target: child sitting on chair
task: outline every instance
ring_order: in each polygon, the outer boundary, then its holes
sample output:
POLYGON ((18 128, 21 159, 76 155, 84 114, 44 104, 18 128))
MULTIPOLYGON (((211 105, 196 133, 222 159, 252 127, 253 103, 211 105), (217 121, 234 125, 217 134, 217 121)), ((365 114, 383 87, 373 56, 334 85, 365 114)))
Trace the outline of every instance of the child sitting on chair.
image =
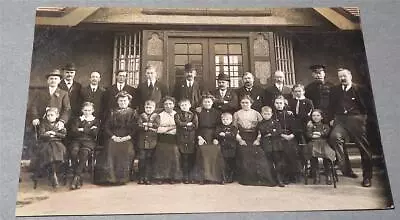
POLYGON ((307 125, 307 130, 306 135, 311 140, 308 144, 304 152, 305 159, 310 159, 312 176, 314 177, 313 183, 315 184, 319 182, 319 167, 318 158, 323 158, 323 163, 325 171, 326 177, 326 184, 331 185, 332 183, 331 173, 332 167, 332 162, 335 161, 335 152, 330 146, 327 141, 327 137, 330 129, 328 125, 322 123, 322 114, 323 116, 322 110, 316 109, 312 111, 311 117, 311 121, 307 125))
POLYGON ((69 146, 70 156, 71 156, 74 173, 73 179, 70 185, 70 189, 78 189, 82 187, 82 182, 81 175, 89 156, 90 152, 92 152, 96 146, 96 140, 100 125, 100 120, 93 116, 94 108, 94 104, 90 102, 84 102, 82 108, 82 115, 72 121, 71 126, 71 134, 72 140, 69 146))

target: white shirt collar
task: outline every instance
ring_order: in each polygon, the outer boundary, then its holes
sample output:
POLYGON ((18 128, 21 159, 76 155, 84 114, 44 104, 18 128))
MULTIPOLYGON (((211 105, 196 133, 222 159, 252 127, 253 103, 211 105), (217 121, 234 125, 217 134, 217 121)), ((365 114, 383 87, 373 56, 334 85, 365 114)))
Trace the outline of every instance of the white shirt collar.
POLYGON ((283 88, 283 84, 279 84, 275 83, 276 88, 279 88, 277 89, 282 90, 283 88))
POLYGON ((58 87, 49 87, 49 91, 50 95, 53 95, 57 88, 58 87))
POLYGON ((302 96, 299 98, 295 97, 296 100, 304 100, 305 98, 304 94, 303 96, 302 96))
MULTIPOLYGON (((348 90, 352 88, 352 83, 351 82, 346 86, 345 91, 350 91, 348 90)), ((344 85, 342 85, 342 90, 344 87, 344 85)))
POLYGON ((93 115, 91 115, 87 117, 86 118, 83 114, 81 117, 80 115, 80 120, 83 121, 85 120, 89 122, 93 121, 95 118, 93 115))
POLYGON ((190 81, 186 80, 187 87, 188 86, 193 86, 194 81, 190 81))
POLYGON ((68 88, 72 87, 73 83, 73 81, 70 82, 64 79, 64 81, 66 85, 68 88))
POLYGON ((153 80, 148 80, 147 83, 148 86, 150 86, 150 82, 154 87, 156 80, 152 81, 153 80))
POLYGON ((95 92, 98 88, 98 85, 94 85, 90 84, 90 86, 91 90, 95 89, 95 92))
POLYGON ((121 87, 121 91, 125 86, 125 83, 118 83, 117 81, 117 88, 119 91, 121 87))

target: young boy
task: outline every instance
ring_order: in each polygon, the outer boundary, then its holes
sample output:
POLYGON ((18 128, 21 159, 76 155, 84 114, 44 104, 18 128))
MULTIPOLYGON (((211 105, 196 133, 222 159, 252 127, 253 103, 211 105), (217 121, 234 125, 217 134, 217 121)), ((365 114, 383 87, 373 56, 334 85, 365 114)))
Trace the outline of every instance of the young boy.
POLYGON ((293 98, 289 99, 288 102, 288 106, 289 110, 293 113, 295 117, 293 130, 296 137, 299 143, 305 144, 306 142, 305 137, 306 125, 310 118, 311 113, 314 108, 312 101, 309 99, 305 98, 304 93, 305 95, 305 89, 303 85, 301 84, 298 84, 294 85, 292 90, 293 98))
POLYGON ((174 118, 177 129, 177 143, 181 156, 183 175, 183 180, 185 184, 193 182, 189 175, 194 163, 195 148, 196 130, 198 126, 198 120, 197 115, 190 111, 191 105, 190 101, 187 99, 182 99, 179 103, 180 110, 175 114, 174 118))
POLYGON ((157 130, 160 124, 160 118, 159 114, 155 113, 156 102, 152 100, 146 100, 144 106, 144 113, 141 114, 138 120, 139 132, 139 179, 138 184, 144 184, 148 185, 151 184, 152 168, 154 151, 157 143, 157 130))
POLYGON ((89 154, 96 146, 96 142, 97 136, 100 126, 100 120, 93 116, 94 110, 94 104, 90 102, 84 102, 82 108, 82 115, 72 121, 71 126, 71 144, 69 145, 69 149, 74 171, 74 177, 70 185, 70 189, 77 189, 81 188, 82 183, 81 179, 81 175, 86 163, 88 159, 89 154))
POLYGON ((228 183, 232 183, 235 172, 236 158, 236 148, 237 144, 236 137, 238 130, 235 126, 232 125, 233 117, 231 113, 226 112, 221 115, 222 125, 217 126, 216 131, 217 138, 215 139, 219 142, 214 141, 214 143, 219 143, 221 147, 221 151, 224 158, 225 164, 225 176, 226 174, 225 181, 228 183))
POLYGON ((283 146, 285 157, 285 171, 284 183, 294 182, 298 182, 300 177, 301 165, 298 155, 298 143, 295 137, 294 132, 294 118, 293 114, 285 109, 286 105, 286 100, 283 96, 279 96, 275 99, 274 104, 275 110, 274 119, 279 122, 282 130, 281 137, 281 141, 283 146))
POLYGON ((284 150, 281 140, 281 134, 282 132, 280 123, 274 119, 272 119, 273 113, 272 108, 268 106, 261 107, 261 114, 263 119, 258 125, 257 129, 259 133, 257 139, 261 144, 268 160, 273 162, 276 171, 277 177, 278 186, 282 187, 286 186, 283 184, 284 166, 284 154, 283 150, 284 150))

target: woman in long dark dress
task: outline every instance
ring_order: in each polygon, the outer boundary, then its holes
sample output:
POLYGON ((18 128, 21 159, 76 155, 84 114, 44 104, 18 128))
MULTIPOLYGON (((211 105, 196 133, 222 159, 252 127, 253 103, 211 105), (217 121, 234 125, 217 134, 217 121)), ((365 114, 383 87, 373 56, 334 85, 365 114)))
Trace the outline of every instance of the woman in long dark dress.
POLYGON ((134 137, 136 125, 136 112, 128 106, 132 97, 129 93, 121 90, 116 97, 119 108, 113 110, 106 120, 104 128, 108 140, 106 141, 105 148, 100 154, 98 158, 95 170, 95 177, 96 183, 104 184, 122 185, 130 181, 131 166, 134 155, 134 149, 132 141, 132 137, 134 137))
POLYGON ((172 183, 180 182, 182 179, 182 174, 180 158, 180 153, 178 147, 176 143, 176 127, 174 119, 176 112, 174 109, 175 103, 175 99, 172 97, 166 96, 163 101, 164 109, 160 114, 160 124, 157 131, 158 135, 158 141, 155 152, 154 156, 153 173, 153 177, 157 183, 161 183, 165 182, 172 183))
POLYGON ((198 110, 197 114, 199 123, 197 132, 196 133, 198 140, 198 148, 196 152, 196 162, 193 173, 195 180, 201 184, 208 183, 213 183, 224 184, 224 161, 220 146, 216 139, 216 128, 220 121, 220 112, 214 108, 212 108, 214 96, 210 95, 205 95, 202 99, 202 107, 198 110))
POLYGON ((268 161, 262 148, 256 139, 258 135, 257 130, 257 125, 263 119, 260 113, 252 109, 251 106, 253 101, 251 97, 246 95, 241 98, 240 103, 242 109, 234 113, 233 119, 233 123, 239 130, 237 137, 239 144, 237 148, 237 179, 240 184, 245 185, 259 185, 274 186, 276 185, 276 181, 272 172, 272 163, 268 161))

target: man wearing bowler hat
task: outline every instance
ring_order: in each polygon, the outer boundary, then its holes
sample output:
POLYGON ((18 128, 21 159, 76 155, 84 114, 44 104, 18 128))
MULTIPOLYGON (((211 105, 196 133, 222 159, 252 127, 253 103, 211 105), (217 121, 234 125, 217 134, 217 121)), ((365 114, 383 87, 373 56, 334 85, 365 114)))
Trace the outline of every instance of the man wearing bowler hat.
POLYGON ((213 106, 222 113, 227 112, 231 113, 233 114, 238 108, 238 99, 236 93, 229 88, 230 78, 227 74, 221 73, 220 73, 217 78, 218 82, 218 88, 210 93, 212 93, 212 94, 215 98, 213 106))
POLYGON ((74 64, 72 63, 68 63, 62 68, 64 76, 64 79, 60 82, 59 87, 61 89, 67 91, 69 96, 71 107, 71 115, 75 117, 80 115, 81 112, 82 98, 80 93, 82 88, 81 84, 74 80, 74 79, 76 72, 76 68, 74 64))
POLYGON ((192 109, 194 109, 200 105, 202 93, 204 92, 203 87, 195 78, 197 73, 196 69, 193 65, 189 63, 184 66, 185 78, 183 81, 177 83, 173 94, 177 101, 179 101, 183 99, 189 99, 191 103, 192 107, 192 109))

